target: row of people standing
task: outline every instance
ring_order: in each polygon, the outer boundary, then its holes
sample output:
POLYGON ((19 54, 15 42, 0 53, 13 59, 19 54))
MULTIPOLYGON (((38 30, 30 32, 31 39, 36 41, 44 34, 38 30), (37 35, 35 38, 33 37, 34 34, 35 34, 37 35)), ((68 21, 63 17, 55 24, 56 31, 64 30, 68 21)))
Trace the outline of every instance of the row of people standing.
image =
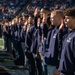
POLYGON ((7 52, 12 54, 14 59, 15 64, 19 66, 22 65, 23 67, 25 59, 23 58, 25 58, 24 55, 23 49, 21 45, 21 42, 23 42, 21 36, 21 32, 23 28, 23 25, 22 18, 17 17, 11 22, 9 22, 7 21, 3 23, 3 33, 4 37, 3 35, 4 39, 4 50, 7 51, 7 52))
MULTIPOLYGON (((53 10, 51 11, 47 8, 42 8, 39 14, 38 9, 37 7, 34 12, 34 17, 33 15, 25 16, 24 21, 21 22, 22 19, 21 19, 16 23, 15 21, 14 23, 12 22, 13 25, 11 25, 11 31, 9 31, 9 32, 11 36, 11 41, 13 45, 12 50, 12 51, 14 50, 15 52, 15 49, 18 53, 17 57, 14 62, 18 65, 24 65, 25 61, 24 54, 28 60, 29 68, 30 75, 74 75, 75 68, 74 63, 75 58, 74 51, 74 30, 71 29, 74 29, 74 23, 75 19, 74 15, 75 11, 75 8, 71 8, 65 11, 65 17, 62 10, 53 10), (20 29, 18 28, 20 25, 20 29), (65 24, 64 22, 65 19, 65 24)), ((7 30, 6 33, 8 33, 7 30)), ((9 36, 8 34, 7 36, 9 36)))

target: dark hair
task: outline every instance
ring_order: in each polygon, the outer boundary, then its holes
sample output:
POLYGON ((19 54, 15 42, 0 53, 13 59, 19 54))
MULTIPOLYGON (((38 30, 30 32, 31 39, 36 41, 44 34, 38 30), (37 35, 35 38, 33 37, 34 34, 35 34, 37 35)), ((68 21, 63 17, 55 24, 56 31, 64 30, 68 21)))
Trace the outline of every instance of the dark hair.
POLYGON ((25 15, 23 16, 28 18, 30 16, 27 14, 23 14, 25 15))
POLYGON ((64 11, 64 15, 66 16, 70 16, 75 18, 75 8, 73 7, 74 8, 69 8, 64 11))
POLYGON ((51 25, 50 17, 48 15, 47 20, 48 27, 50 25, 51 25))
POLYGON ((34 15, 33 14, 29 14, 29 18, 30 17, 34 18, 34 15))
POLYGON ((46 11, 50 12, 50 9, 48 7, 44 6, 43 9, 46 11))
POLYGON ((50 9, 46 7, 44 7, 40 10, 42 10, 42 12, 50 12, 50 9))

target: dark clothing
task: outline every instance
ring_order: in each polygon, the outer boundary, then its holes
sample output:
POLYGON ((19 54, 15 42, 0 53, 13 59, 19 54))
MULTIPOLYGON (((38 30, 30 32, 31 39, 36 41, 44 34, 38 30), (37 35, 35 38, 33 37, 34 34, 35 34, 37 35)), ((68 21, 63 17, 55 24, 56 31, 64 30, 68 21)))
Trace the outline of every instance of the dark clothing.
POLYGON ((26 52, 25 53, 29 63, 29 71, 30 75, 36 75, 36 72, 35 61, 31 48, 33 35, 36 29, 34 25, 32 25, 29 30, 30 31, 26 32, 25 40, 25 44, 26 52))
POLYGON ((40 56, 38 52, 36 59, 35 57, 36 62, 37 72, 38 70, 38 75, 44 75, 42 63, 41 57, 40 56))
POLYGON ((59 46, 58 44, 59 51, 58 56, 58 60, 60 60, 61 56, 62 49, 62 45, 64 41, 64 40, 67 36, 68 32, 68 28, 64 26, 64 28, 60 30, 58 37, 58 42, 59 46))
POLYGON ((32 42, 31 49, 34 54, 38 54, 37 55, 36 59, 35 57, 37 71, 38 71, 38 75, 43 75, 43 71, 41 58, 38 52, 39 48, 39 47, 38 43, 41 43, 37 41, 41 41, 42 40, 38 40, 39 36, 39 29, 36 29, 35 33, 34 33, 32 42))
POLYGON ((57 39, 59 38, 57 38, 59 31, 58 27, 56 27, 52 30, 50 38, 49 48, 46 50, 45 59, 46 64, 56 66, 58 61, 57 62, 58 58, 58 40, 57 39))
POLYGON ((2 39, 2 25, 0 23, 0 36, 2 39))
POLYGON ((24 52, 23 52, 22 45, 21 45, 21 35, 20 35, 21 33, 22 26, 21 25, 15 24, 14 26, 12 26, 12 43, 13 43, 13 51, 12 51, 12 54, 14 51, 15 57, 14 57, 14 61, 16 65, 23 65, 24 67, 25 57, 24 57, 24 52), (17 54, 15 52, 17 52, 17 54), (15 50, 15 51, 14 50, 15 50))
POLYGON ((26 39, 25 44, 26 50, 29 51, 31 50, 32 38, 34 33, 36 29, 35 30, 35 26, 31 26, 28 32, 26 32, 26 34, 25 41, 26 39))
POLYGON ((23 65, 24 66, 25 59, 24 52, 22 48, 21 43, 19 40, 17 43, 16 41, 16 49, 18 53, 19 57, 15 60, 14 61, 16 65, 23 65))
POLYGON ((53 25, 52 28, 49 29, 46 41, 46 49, 50 48, 49 47, 50 39, 52 31, 55 27, 53 25))
POLYGON ((63 46, 61 56, 59 67, 59 69, 61 72, 62 73, 66 75, 66 74, 69 75, 74 75, 75 69, 75 50, 74 52, 75 48, 75 29, 69 32, 67 37, 63 43, 63 46))
POLYGON ((37 28, 33 35, 32 39, 31 52, 34 52, 32 53, 37 54, 38 46, 38 40, 37 42, 38 36, 38 30, 37 28))
POLYGON ((4 33, 3 31, 4 39, 4 46, 6 50, 7 48, 7 52, 10 52, 11 54, 11 48, 12 50, 11 45, 11 37, 12 39, 11 34, 11 26, 5 26, 4 33))
MULTIPOLYGON (((51 34, 50 34, 50 41, 49 41, 49 45, 48 45, 49 46, 48 49, 46 49, 46 52, 47 54, 45 55, 45 61, 48 65, 53 65, 53 66, 56 66, 58 68, 58 65, 59 65, 59 60, 60 60, 61 50, 62 50, 62 41, 63 41, 63 37, 67 34, 67 28, 65 27, 62 30, 59 30, 59 26, 56 27, 51 31, 51 34)), ((47 47, 46 48, 47 48, 47 47)))
POLYGON ((21 42, 25 42, 26 30, 25 31, 23 27, 21 31, 21 32, 20 36, 21 34, 21 42))
POLYGON ((35 61, 33 54, 31 52, 29 53, 30 52, 25 52, 26 56, 28 60, 29 68, 30 75, 36 75, 36 72, 35 61))

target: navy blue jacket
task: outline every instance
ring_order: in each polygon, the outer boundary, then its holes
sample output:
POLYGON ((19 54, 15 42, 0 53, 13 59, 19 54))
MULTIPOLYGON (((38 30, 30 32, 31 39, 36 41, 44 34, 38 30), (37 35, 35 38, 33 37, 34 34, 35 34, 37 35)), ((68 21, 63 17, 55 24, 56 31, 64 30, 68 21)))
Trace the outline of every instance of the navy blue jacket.
POLYGON ((52 28, 49 29, 46 41, 46 49, 50 48, 49 47, 50 39, 52 31, 55 27, 53 25, 52 28))
POLYGON ((4 34, 4 36, 8 37, 9 33, 9 26, 5 26, 5 30, 3 34, 4 34))
POLYGON ((47 25, 42 23, 41 24, 38 28, 36 25, 36 20, 35 23, 35 27, 36 29, 33 35, 32 42, 31 51, 34 51, 32 52, 36 54, 38 51, 40 45, 41 47, 41 37, 43 33, 44 37, 47 37, 48 29, 47 25))
POLYGON ((25 42, 26 30, 24 30, 24 27, 22 27, 21 32, 20 36, 21 34, 21 42, 25 42))
POLYGON ((38 31, 40 30, 36 29, 33 35, 32 40, 31 50, 35 55, 37 53, 38 47, 38 39, 37 41, 38 37, 38 31))
POLYGON ((30 31, 26 32, 25 41, 25 46, 27 51, 31 51, 32 39, 34 33, 36 29, 34 25, 32 25, 29 30, 30 31))
POLYGON ((67 36, 68 32, 68 29, 65 25, 64 28, 61 29, 58 36, 58 47, 59 51, 58 56, 58 60, 60 60, 61 56, 62 49, 62 45, 64 40, 67 36))
POLYGON ((14 24, 11 29, 12 29, 11 32, 12 37, 12 41, 13 41, 17 40, 18 36, 17 38, 17 33, 14 33, 18 31, 17 24, 14 24))
POLYGON ((58 38, 57 38, 59 31, 59 27, 58 26, 56 27, 52 30, 50 40, 49 47, 46 52, 45 55, 45 60, 46 64, 56 66, 57 65, 58 55, 58 38))
POLYGON ((51 31, 51 34, 50 34, 50 41, 49 41, 49 44, 48 47, 46 48, 46 53, 45 53, 45 62, 46 62, 46 64, 51 65, 58 67, 59 64, 59 59, 60 59, 61 49, 62 49, 62 40, 64 35, 67 33, 67 29, 66 28, 63 28, 62 30, 59 30, 59 26, 56 27, 51 31), (47 48, 48 48, 48 49, 47 48))
POLYGON ((19 41, 21 41, 21 35, 22 25, 14 24, 12 27, 11 33, 12 35, 12 40, 19 41))
POLYGON ((63 43, 63 45, 61 57, 60 62, 59 69, 62 73, 66 75, 66 74, 69 75, 74 75, 75 69, 75 29, 69 32, 67 37, 63 43))
MULTIPOLYGON (((46 32, 46 36, 43 32, 43 27, 39 27, 37 28, 36 28, 35 32, 34 32, 32 40, 31 51, 36 54, 38 53, 38 49, 42 46, 41 38, 43 33, 46 37, 47 33, 46 32)), ((41 50, 43 49, 39 49, 41 50)), ((41 52, 42 52, 43 51, 41 51, 41 52)))

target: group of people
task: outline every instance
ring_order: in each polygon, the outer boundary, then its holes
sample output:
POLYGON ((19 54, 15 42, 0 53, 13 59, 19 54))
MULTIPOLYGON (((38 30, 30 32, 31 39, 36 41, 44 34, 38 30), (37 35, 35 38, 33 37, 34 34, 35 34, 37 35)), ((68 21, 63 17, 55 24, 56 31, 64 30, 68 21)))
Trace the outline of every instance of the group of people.
POLYGON ((0 2, 0 18, 2 21, 6 20, 10 20, 9 21, 13 19, 21 10, 24 6, 24 4, 25 6, 28 1, 26 0, 3 0, 1 1, 0 2))
POLYGON ((75 75, 75 50, 74 52, 75 48, 75 8, 69 8, 65 10, 49 10, 48 8, 44 7, 39 12, 38 8, 36 8, 33 14, 26 14, 21 17, 17 16, 16 18, 9 22, 8 21, 4 22, 3 23, 3 30, 5 49, 7 49, 7 52, 9 52, 13 55, 14 61, 14 62, 16 65, 21 67, 25 65, 25 60, 29 61, 28 62, 29 70, 30 75, 75 75), (26 60, 25 58, 26 55, 26 60))

